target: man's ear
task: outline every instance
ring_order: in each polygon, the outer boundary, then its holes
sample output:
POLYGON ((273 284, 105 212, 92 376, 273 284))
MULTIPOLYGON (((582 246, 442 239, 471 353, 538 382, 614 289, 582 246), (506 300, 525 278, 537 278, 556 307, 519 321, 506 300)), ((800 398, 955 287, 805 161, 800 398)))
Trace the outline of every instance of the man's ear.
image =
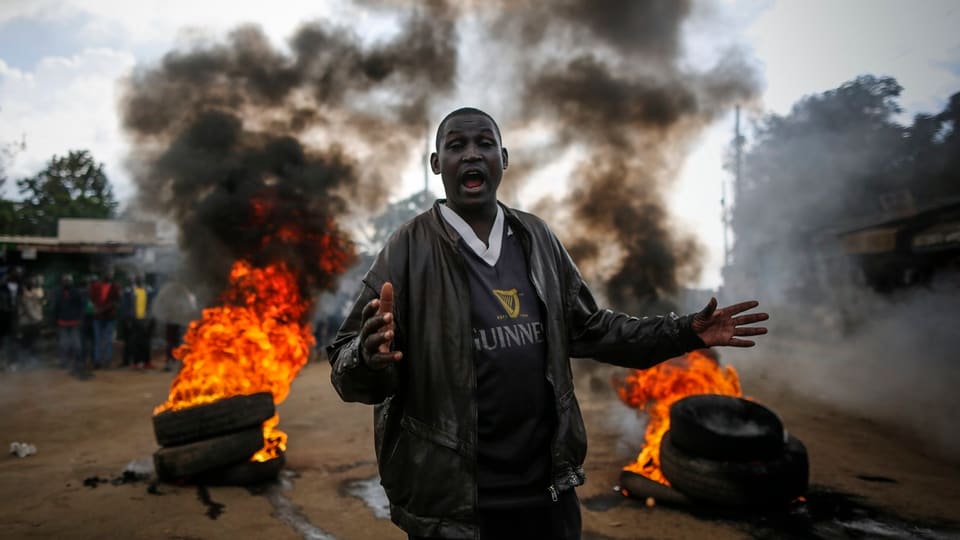
POLYGON ((436 175, 440 173, 439 160, 437 152, 433 152, 430 157, 430 164, 432 172, 436 175))
POLYGON ((508 157, 508 152, 506 148, 502 148, 501 150, 503 163, 503 169, 507 169, 508 165, 509 158, 508 157))

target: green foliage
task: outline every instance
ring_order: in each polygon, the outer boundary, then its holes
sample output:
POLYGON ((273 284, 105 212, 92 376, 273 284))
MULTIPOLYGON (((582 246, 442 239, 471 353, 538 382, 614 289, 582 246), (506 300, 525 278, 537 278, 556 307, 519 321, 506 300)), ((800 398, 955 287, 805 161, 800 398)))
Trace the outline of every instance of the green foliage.
POLYGON ((4 208, 0 206, 0 226, 8 234, 55 236, 58 218, 94 218, 105 219, 114 217, 118 203, 114 197, 111 185, 104 172, 102 163, 97 163, 88 150, 70 151, 66 156, 53 156, 44 169, 35 176, 19 179, 16 183, 22 200, 11 204, 15 206, 16 219, 11 223, 4 221, 4 208))
POLYGON ((17 204, 4 198, 6 191, 8 177, 6 175, 6 166, 18 152, 24 149, 26 145, 25 139, 20 139, 22 140, 0 144, 0 233, 14 230, 17 220, 17 204))
POLYGON ((887 163, 891 155, 902 153, 905 130, 892 120, 901 111, 896 101, 902 89, 894 79, 862 76, 834 90, 804 98, 786 116, 770 115, 758 124, 755 141, 745 157, 740 196, 736 203, 734 218, 735 230, 759 220, 770 225, 772 233, 782 236, 834 223, 847 216, 867 213, 875 198, 870 194, 892 189, 900 182, 887 163))
MULTIPOLYGON (((16 204, 12 201, 0 199, 0 234, 16 234, 17 226, 17 209, 16 204)), ((2 184, 0 184, 0 189, 2 189, 2 184)))
POLYGON ((894 78, 865 75, 821 94, 807 96, 795 104, 788 115, 769 115, 755 126, 755 135, 744 155, 741 180, 735 195, 732 222, 735 241, 733 255, 734 270, 748 283, 770 282, 773 293, 791 287, 802 288, 837 252, 836 235, 840 232, 905 215, 960 195, 960 92, 952 96, 943 112, 917 116, 910 126, 897 121, 902 111, 898 102, 902 89, 894 78))
POLYGON ((738 243, 760 245, 808 237, 811 232, 839 227, 898 210, 890 207, 892 200, 908 205, 921 205, 941 198, 960 194, 954 180, 960 163, 957 158, 960 142, 955 126, 960 112, 960 93, 954 96, 946 110, 937 115, 918 116, 912 126, 901 126, 895 119, 901 111, 898 101, 902 88, 893 78, 864 75, 837 88, 799 101, 787 116, 769 115, 758 124, 754 141, 744 157, 744 170, 733 217, 733 225, 738 243))

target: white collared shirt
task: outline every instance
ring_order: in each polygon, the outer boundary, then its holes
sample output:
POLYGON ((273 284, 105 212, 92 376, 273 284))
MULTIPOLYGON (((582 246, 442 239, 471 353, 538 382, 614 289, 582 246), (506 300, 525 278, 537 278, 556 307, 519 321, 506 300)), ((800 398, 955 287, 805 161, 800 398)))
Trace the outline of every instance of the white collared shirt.
MULTIPOLYGON (((461 237, 469 248, 490 266, 495 266, 500 257, 505 221, 503 212, 498 204, 497 212, 487 245, 482 241, 466 221, 444 204, 440 204, 440 210, 443 218, 461 237)), ((508 227, 508 235, 512 232, 508 227)))

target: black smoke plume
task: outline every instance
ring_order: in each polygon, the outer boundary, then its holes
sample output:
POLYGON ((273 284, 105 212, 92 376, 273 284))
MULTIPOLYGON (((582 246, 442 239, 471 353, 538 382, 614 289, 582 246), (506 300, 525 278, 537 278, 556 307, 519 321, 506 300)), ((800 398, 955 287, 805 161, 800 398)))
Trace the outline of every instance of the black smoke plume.
POLYGON ((401 156, 423 136, 431 98, 450 90, 456 68, 456 43, 452 35, 452 23, 443 4, 435 2, 407 19, 399 33, 391 40, 366 47, 355 33, 323 23, 304 24, 290 40, 288 53, 276 48, 256 26, 242 26, 231 33, 225 42, 169 52, 158 65, 139 69, 128 82, 122 104, 123 124, 132 137, 131 167, 135 173, 140 207, 173 219, 180 227, 180 243, 196 285, 209 294, 220 290, 233 262, 242 258, 255 263, 282 260, 296 267, 311 290, 331 288, 335 270, 349 261, 353 249, 349 237, 336 223, 354 201, 373 206, 385 201, 385 179, 396 175, 396 162, 362 160, 372 147, 381 155, 401 156), (388 88, 392 99, 378 96, 388 88))
POLYGON ((352 32, 323 23, 306 24, 290 39, 288 53, 275 48, 256 27, 240 27, 223 43, 170 52, 158 66, 141 70, 130 80, 123 108, 125 126, 134 136, 133 164, 143 206, 176 219, 191 267, 205 279, 222 275, 229 262, 259 249, 258 227, 250 228, 249 201, 269 195, 283 204, 271 205, 277 216, 308 216, 320 226, 336 219, 357 201, 368 209, 381 206, 389 192, 384 181, 420 148, 424 128, 445 112, 437 103, 448 103, 460 85, 484 88, 484 98, 511 134, 539 126, 551 133, 548 144, 515 148, 503 197, 509 199, 530 174, 571 153, 577 155, 570 195, 555 205, 542 201, 536 208, 571 222, 560 232, 585 273, 606 283, 606 299, 621 310, 640 311, 663 307, 664 299, 696 276, 701 266, 696 242, 672 226, 663 198, 694 136, 737 102, 752 99, 757 89, 755 74, 733 50, 712 69, 701 71, 685 66, 682 27, 696 7, 688 1, 590 1, 479 3, 464 1, 408 5, 401 2, 360 2, 366 9, 390 9, 401 18, 396 37, 368 47, 352 32), (471 46, 458 47, 466 34, 471 46))
MULTIPOLYGON (((663 193, 676 176, 694 136, 735 104, 753 99, 758 91, 757 75, 733 49, 715 67, 701 72, 684 66, 682 35, 683 25, 694 9, 690 2, 567 1, 545 5, 533 4, 510 8, 496 23, 497 34, 519 48, 537 52, 520 61, 517 115, 522 125, 546 126, 556 134, 548 151, 557 156, 574 150, 579 157, 570 185, 570 194, 556 205, 544 203, 537 208, 548 213, 565 213, 570 218, 562 233, 573 256, 586 273, 602 280, 607 302, 621 309, 639 313, 671 307, 668 300, 681 286, 696 279, 701 263, 699 245, 671 222, 663 193)), ((525 171, 537 167, 513 152, 515 166, 525 171)))

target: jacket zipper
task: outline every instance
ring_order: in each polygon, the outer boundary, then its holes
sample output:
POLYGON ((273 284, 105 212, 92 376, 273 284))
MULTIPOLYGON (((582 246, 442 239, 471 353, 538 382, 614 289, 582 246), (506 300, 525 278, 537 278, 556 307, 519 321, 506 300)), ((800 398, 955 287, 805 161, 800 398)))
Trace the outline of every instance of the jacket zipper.
MULTIPOLYGON (((533 254, 529 238, 524 232, 522 235, 527 262, 528 276, 533 287, 544 310, 544 316, 549 319, 549 311, 548 306, 544 298, 540 284, 534 275, 532 260, 533 254)), ((554 395, 553 399, 556 417, 558 424, 560 420, 559 399, 554 382, 550 376, 551 356, 549 353, 550 344, 548 339, 547 346, 548 350, 547 359, 547 370, 545 377, 554 395)), ((550 469, 551 481, 552 481, 555 473, 556 465, 554 458, 556 441, 551 439, 550 456, 551 465, 550 469)), ((547 489, 550 495, 552 502, 558 502, 558 490, 553 482, 547 489)))
MULTIPOLYGON (((474 484, 474 507, 477 514, 478 524, 475 538, 479 538, 479 510, 478 445, 478 390, 477 375, 473 355, 472 336, 468 335, 466 342, 470 360, 468 364, 470 367, 472 374, 471 380, 472 384, 471 390, 473 397, 472 402, 474 403, 473 412, 474 454, 474 468, 473 472, 474 484)), ((454 258, 462 285, 469 290, 469 286, 467 283, 468 278, 462 257, 455 246, 448 246, 452 248, 454 258)), ((468 300, 464 305, 464 311, 462 315, 469 321, 471 317, 470 312, 471 308, 468 300)))

